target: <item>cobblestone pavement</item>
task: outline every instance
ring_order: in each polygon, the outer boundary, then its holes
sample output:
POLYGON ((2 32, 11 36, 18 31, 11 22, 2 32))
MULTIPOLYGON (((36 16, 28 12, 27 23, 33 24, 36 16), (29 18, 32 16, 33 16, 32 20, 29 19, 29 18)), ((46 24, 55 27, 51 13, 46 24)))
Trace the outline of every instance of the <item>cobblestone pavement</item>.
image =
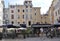
POLYGON ((46 37, 42 38, 40 37, 38 38, 37 36, 36 38, 32 38, 20 39, 4 39, 0 40, 1 41, 60 41, 60 38, 51 38, 53 39, 49 38, 44 38, 46 37))

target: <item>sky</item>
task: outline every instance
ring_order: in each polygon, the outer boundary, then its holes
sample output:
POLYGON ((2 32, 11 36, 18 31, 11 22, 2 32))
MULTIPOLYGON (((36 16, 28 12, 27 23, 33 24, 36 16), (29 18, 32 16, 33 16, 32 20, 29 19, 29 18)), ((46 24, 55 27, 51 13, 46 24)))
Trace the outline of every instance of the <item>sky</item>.
MULTIPOLYGON (((33 7, 41 7, 41 14, 45 14, 48 10, 52 2, 52 0, 32 0, 33 7)), ((4 0, 5 2, 5 6, 7 9, 8 5, 9 4, 18 4, 23 5, 24 0, 4 0)))

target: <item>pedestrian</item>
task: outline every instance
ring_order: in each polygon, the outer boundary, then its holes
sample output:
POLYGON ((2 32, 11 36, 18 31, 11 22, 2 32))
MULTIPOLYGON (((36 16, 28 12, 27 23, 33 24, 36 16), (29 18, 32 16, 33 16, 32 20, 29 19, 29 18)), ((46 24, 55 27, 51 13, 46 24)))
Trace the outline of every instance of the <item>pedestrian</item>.
POLYGON ((53 38, 53 28, 51 29, 51 33, 50 37, 53 38))
POLYGON ((39 38, 39 31, 37 31, 37 35, 39 38))
POLYGON ((48 37, 47 34, 48 34, 48 30, 46 30, 46 37, 48 37))
POLYGON ((46 33, 47 38, 51 36, 51 28, 48 28, 47 32, 46 33))
POLYGON ((43 28, 40 28, 41 36, 42 38, 43 36, 43 28))

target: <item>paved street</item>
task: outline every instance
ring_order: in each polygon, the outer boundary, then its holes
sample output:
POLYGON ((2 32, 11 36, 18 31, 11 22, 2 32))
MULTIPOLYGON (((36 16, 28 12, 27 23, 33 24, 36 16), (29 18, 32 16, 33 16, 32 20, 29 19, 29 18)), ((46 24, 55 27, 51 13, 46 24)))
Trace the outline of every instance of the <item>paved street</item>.
POLYGON ((60 38, 52 38, 54 39, 48 38, 42 38, 38 37, 40 38, 32 38, 20 39, 4 39, 0 40, 1 41, 60 41, 60 38))

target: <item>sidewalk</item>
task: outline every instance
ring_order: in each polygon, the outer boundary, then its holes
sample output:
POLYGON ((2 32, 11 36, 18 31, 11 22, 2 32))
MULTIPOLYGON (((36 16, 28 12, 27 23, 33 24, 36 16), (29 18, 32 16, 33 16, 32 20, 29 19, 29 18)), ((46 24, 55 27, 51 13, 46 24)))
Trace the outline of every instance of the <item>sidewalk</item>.
POLYGON ((32 38, 20 39, 15 38, 17 39, 4 39, 1 41, 60 41, 60 38, 51 38, 53 39, 49 38, 43 37, 45 38, 38 37, 34 37, 36 38, 32 38))

